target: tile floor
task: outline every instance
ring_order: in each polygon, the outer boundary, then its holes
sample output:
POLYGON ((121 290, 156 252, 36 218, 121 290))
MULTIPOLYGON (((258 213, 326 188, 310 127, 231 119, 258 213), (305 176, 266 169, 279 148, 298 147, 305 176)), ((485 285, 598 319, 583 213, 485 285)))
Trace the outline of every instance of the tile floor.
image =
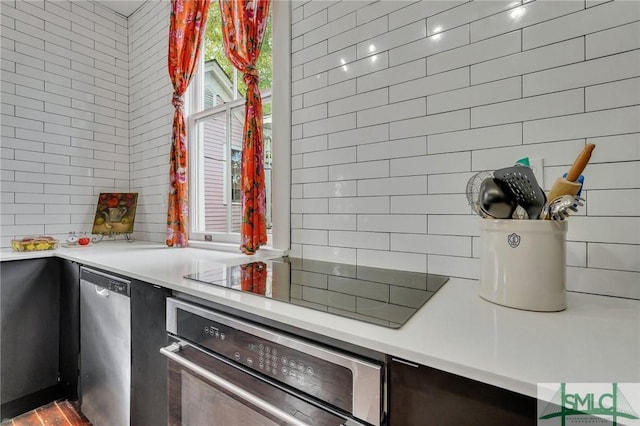
POLYGON ((56 401, 21 415, 12 419, 3 421, 0 426, 91 426, 91 423, 83 416, 75 405, 68 401, 56 401))

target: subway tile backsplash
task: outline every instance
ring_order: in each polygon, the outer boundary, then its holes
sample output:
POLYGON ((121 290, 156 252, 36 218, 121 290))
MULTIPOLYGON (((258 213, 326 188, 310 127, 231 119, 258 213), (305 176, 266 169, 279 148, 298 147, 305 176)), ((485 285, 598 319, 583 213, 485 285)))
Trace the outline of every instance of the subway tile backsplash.
MULTIPOLYGON (((405 1, 404 0, 292 1, 291 253, 308 258, 440 274, 475 279, 479 273, 479 219, 466 204, 465 183, 474 172, 505 167, 526 156, 543 160, 544 188, 548 190, 559 175, 566 171, 586 142, 598 145, 585 174, 586 207, 570 219, 567 248, 568 289, 640 299, 640 1, 543 0, 405 1)), ((171 87, 166 70, 169 1, 149 1, 127 19, 90 1, 0 1, 2 16, 2 109, 0 246, 7 247, 11 238, 28 234, 52 234, 64 238, 69 230, 89 230, 98 192, 111 190, 139 191, 136 238, 164 242, 171 124, 171 87)))
POLYGON ((598 145, 585 172, 585 208, 570 219, 567 248, 568 284, 570 290, 640 298, 640 221, 640 1, 470 1, 375 2, 311 0, 293 3, 293 42, 297 47, 292 75, 294 99, 303 97, 293 113, 302 129, 293 131, 293 253, 306 257, 429 272, 465 278, 479 278, 479 218, 470 211, 464 194, 466 182, 473 172, 509 166, 522 157, 543 159, 544 188, 548 190, 559 175, 565 173, 586 142, 598 145), (316 117, 306 109, 326 105, 327 117, 316 117))
POLYGON ((126 191, 130 188, 129 155, 129 97, 128 24, 127 19, 93 2, 45 1, 2 1, 0 5, 2 17, 2 158, 0 162, 2 173, 2 220, 0 246, 7 247, 11 238, 43 233, 65 239, 69 231, 90 231, 98 193, 105 191, 126 191))
POLYGON ((130 121, 130 190, 139 193, 136 217, 136 237, 140 239, 161 242, 165 242, 169 180, 168 176, 172 126, 174 109, 171 103, 172 89, 167 70, 167 62, 170 2, 166 1, 147 1, 132 15, 128 18, 129 49, 130 121))

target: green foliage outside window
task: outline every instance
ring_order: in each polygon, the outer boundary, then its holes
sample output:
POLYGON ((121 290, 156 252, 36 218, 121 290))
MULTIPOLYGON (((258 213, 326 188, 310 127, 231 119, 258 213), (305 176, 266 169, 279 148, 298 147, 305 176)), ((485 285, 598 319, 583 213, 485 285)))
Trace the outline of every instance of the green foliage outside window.
MULTIPOLYGON (((217 1, 213 1, 210 6, 207 23, 204 42, 204 57, 205 61, 215 59, 220 65, 232 82, 234 67, 226 57, 223 44, 220 8, 217 1)), ((270 13, 261 49, 261 52, 256 65, 259 73, 259 88, 261 91, 272 88, 272 22, 270 13)), ((238 81, 238 91, 243 97, 246 92, 246 86, 240 75, 238 81)), ((266 116, 270 114, 270 105, 265 105, 264 114, 266 116)))

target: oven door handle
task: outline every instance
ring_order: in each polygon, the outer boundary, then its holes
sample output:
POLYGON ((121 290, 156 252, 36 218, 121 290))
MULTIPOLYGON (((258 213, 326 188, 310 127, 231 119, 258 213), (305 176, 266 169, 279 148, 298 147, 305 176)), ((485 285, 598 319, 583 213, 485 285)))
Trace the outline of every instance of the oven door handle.
POLYGON ((179 364, 185 368, 203 377, 222 388, 226 391, 271 414, 280 420, 296 426, 310 426, 285 412, 228 381, 214 374, 200 366, 177 354, 186 343, 173 343, 170 345, 160 349, 160 353, 179 364))

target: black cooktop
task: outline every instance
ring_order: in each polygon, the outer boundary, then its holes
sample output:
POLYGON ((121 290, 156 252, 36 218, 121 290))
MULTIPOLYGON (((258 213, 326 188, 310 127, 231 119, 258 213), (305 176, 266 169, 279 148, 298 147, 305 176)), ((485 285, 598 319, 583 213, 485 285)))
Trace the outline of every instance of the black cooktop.
POLYGON ((184 278, 259 295, 276 300, 294 304, 391 328, 399 328, 446 283, 448 277, 438 275, 360 266, 287 257, 273 260, 258 261, 236 266, 225 266, 188 275, 184 278))

